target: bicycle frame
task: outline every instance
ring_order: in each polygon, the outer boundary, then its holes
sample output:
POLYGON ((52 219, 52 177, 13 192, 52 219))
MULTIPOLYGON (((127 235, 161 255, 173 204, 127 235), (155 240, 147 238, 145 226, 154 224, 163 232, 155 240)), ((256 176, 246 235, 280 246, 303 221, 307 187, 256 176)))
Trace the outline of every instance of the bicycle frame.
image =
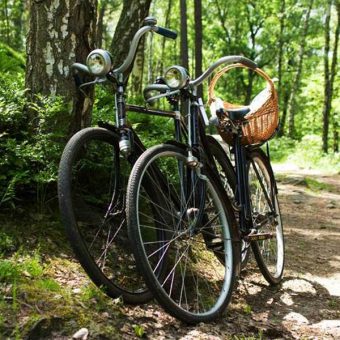
MULTIPOLYGON (((256 227, 254 224, 252 216, 251 200, 250 196, 249 187, 248 167, 252 165, 257 179, 265 196, 265 199, 274 217, 277 215, 276 208, 272 203, 273 201, 274 191, 272 190, 270 194, 272 197, 270 198, 260 175, 254 161, 250 158, 248 158, 248 153, 255 149, 259 149, 261 145, 253 146, 248 146, 242 145, 241 141, 243 134, 241 127, 245 122, 240 122, 236 123, 236 130, 234 134, 233 151, 235 158, 236 186, 236 193, 235 198, 239 211, 240 229, 243 236, 250 234, 256 227)), ((276 185, 273 185, 274 190, 277 190, 276 185)), ((270 181, 275 183, 271 176, 270 181)))

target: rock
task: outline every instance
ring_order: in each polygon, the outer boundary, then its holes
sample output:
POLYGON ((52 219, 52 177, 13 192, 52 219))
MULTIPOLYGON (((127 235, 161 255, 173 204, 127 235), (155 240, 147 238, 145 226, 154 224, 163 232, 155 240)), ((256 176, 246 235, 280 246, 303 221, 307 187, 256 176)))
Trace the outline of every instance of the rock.
POLYGON ((293 202, 295 204, 301 204, 302 202, 302 201, 298 199, 294 199, 293 202))
POLYGON ((307 318, 301 314, 293 312, 288 313, 283 319, 287 321, 292 321, 297 324, 309 324, 309 322, 307 318))
POLYGON ((81 289, 79 288, 75 288, 72 290, 74 294, 80 294, 81 293, 81 289))
POLYGON ((76 332, 72 337, 72 339, 74 339, 87 340, 89 333, 88 329, 86 328, 82 328, 76 332))
POLYGON ((332 202, 328 203, 326 206, 326 208, 331 209, 335 209, 336 207, 334 203, 332 202))

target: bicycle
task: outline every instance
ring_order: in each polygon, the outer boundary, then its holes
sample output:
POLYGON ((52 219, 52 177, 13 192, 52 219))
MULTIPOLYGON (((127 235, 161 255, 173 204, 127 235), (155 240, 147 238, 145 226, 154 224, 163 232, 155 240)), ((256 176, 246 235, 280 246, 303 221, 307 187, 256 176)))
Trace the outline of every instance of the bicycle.
MULTIPOLYGON (((275 276, 268 267, 261 243, 274 238, 272 233, 259 231, 264 225, 278 218, 279 214, 275 181, 267 161, 259 150, 244 147, 239 145, 242 132, 238 127, 246 108, 228 111, 235 126, 235 139, 236 171, 228 175, 236 184, 235 202, 239 215, 239 229, 236 224, 235 214, 213 159, 226 158, 224 153, 212 155, 208 144, 203 122, 208 126, 209 122, 196 93, 196 89, 216 68, 225 63, 241 63, 253 69, 257 68, 255 63, 246 58, 238 56, 229 56, 220 59, 209 67, 201 76, 191 81, 185 70, 177 66, 173 67, 173 79, 168 79, 167 83, 169 87, 180 89, 182 97, 186 98, 188 110, 188 138, 187 143, 174 142, 155 146, 145 151, 138 159, 134 165, 129 178, 126 200, 128 235, 135 244, 133 248, 135 259, 147 285, 163 308, 173 316, 187 323, 209 322, 221 315, 229 303, 235 282, 240 271, 241 253, 241 241, 251 243, 256 259, 265 277, 276 284, 282 276, 282 271, 275 276), (273 198, 276 211, 262 211, 248 191, 248 184, 251 192, 256 179, 268 202, 273 198), (160 211, 157 229, 153 227, 152 216, 145 206, 160 211), (154 195, 150 195, 145 189, 145 183, 152 183, 156 191, 154 195), (258 177, 258 168, 255 163, 259 164, 264 176, 258 177), (270 190, 270 198, 263 183, 263 178, 270 190), (254 169, 254 178, 250 169, 254 169)), ((283 248, 282 225, 279 217, 277 233, 280 245, 277 247, 282 254, 283 248)), ((276 261, 283 270, 282 256, 276 261)), ((273 203, 268 206, 273 210, 273 203)))
MULTIPOLYGON (((61 218, 74 253, 91 280, 109 296, 113 298, 122 297, 124 302, 134 304, 144 303, 152 298, 152 293, 147 289, 141 276, 136 269, 125 225, 125 194, 128 176, 132 165, 145 149, 145 147, 134 130, 127 122, 127 112, 132 111, 144 114, 155 115, 174 119, 175 140, 180 141, 186 133, 185 123, 179 112, 179 99, 177 91, 171 91, 161 80, 157 83, 146 86, 143 93, 146 99, 158 92, 158 98, 167 97, 173 110, 167 111, 126 104, 125 99, 126 80, 123 73, 129 69, 134 59, 141 37, 148 32, 155 32, 167 37, 176 38, 176 33, 165 28, 158 27, 154 18, 145 18, 143 27, 138 30, 134 37, 127 57, 124 63, 112 71, 111 57, 107 51, 99 50, 92 51, 87 58, 87 65, 75 63, 72 69, 97 77, 93 82, 82 84, 80 88, 93 84, 100 84, 106 81, 113 83, 116 89, 115 97, 116 109, 116 125, 100 121, 97 127, 91 127, 78 131, 68 142, 63 152, 59 166, 58 185, 58 194, 61 218)), ((210 139, 209 144, 218 143, 214 140, 210 139)))
MULTIPOLYGON (((149 32, 155 32, 166 37, 175 39, 177 34, 171 30, 157 26, 157 21, 153 18, 149 17, 144 20, 144 26, 138 30, 132 40, 129 52, 123 64, 112 70, 112 62, 109 52, 102 50, 94 50, 87 56, 86 65, 78 63, 72 65, 72 69, 97 77, 94 81, 83 84, 79 87, 110 81, 115 87, 115 97, 116 125, 100 121, 97 127, 91 127, 80 130, 68 142, 63 152, 59 166, 58 185, 58 191, 59 203, 62 221, 65 226, 68 237, 75 254, 80 263, 93 282, 112 298, 122 297, 125 302, 132 303, 142 303, 148 301, 152 296, 145 286, 141 277, 135 269, 131 248, 126 232, 124 199, 127 177, 132 164, 145 149, 137 135, 127 122, 127 112, 129 111, 174 118, 176 129, 180 128, 181 122, 175 111, 151 110, 141 106, 126 105, 125 100, 126 78, 124 74, 130 67, 134 61, 139 42, 143 35, 149 32)), ((160 83, 156 90, 165 90, 160 83)), ((176 99, 172 107, 176 109, 176 99)), ((152 85, 148 91, 153 90, 152 85)))

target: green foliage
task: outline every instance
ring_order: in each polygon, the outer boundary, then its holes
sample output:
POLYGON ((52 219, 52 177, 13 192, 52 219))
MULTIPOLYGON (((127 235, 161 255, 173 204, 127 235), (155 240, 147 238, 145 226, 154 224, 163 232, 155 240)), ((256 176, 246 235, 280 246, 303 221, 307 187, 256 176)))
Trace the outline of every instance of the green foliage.
POLYGON ((0 231, 0 255, 4 253, 8 252, 14 249, 14 242, 13 238, 12 238, 5 233, 4 233, 0 231))
POLYGON ((18 252, 11 257, 7 259, 0 259, 0 282, 3 281, 7 282, 18 281, 22 280, 26 277, 35 278, 40 278, 43 274, 43 268, 39 257, 36 252, 32 255, 27 255, 23 256, 18 252))
POLYGON ((46 190, 48 185, 56 181, 58 164, 65 141, 65 137, 67 133, 64 121, 68 122, 68 112, 61 98, 37 96, 35 103, 26 102, 23 77, 19 75, 14 81, 6 76, 0 76, 0 80, 3 85, 0 89, 0 205, 14 206, 16 196, 29 193, 37 193, 39 201, 43 202, 46 198, 46 190))
POLYGON ((140 338, 143 338, 146 334, 144 329, 145 328, 139 325, 133 325, 133 328, 136 336, 140 338))
POLYGON ((13 73, 23 73, 25 69, 25 60, 23 56, 4 43, 3 44, 0 40, 0 73, 4 73, 7 72, 12 74, 13 76, 13 73))
POLYGON ((321 141, 321 137, 316 135, 305 135, 296 145, 294 150, 288 158, 288 160, 302 167, 307 168, 318 168, 328 172, 336 173, 340 173, 340 154, 338 153, 323 154, 320 150, 321 141))
POLYGON ((296 142, 292 139, 284 136, 280 138, 274 138, 269 142, 270 148, 270 153, 271 159, 275 162, 282 162, 286 161, 288 157, 292 152, 295 146, 296 142))
POLYGON ((299 141, 294 140, 287 137, 275 138, 270 141, 270 153, 272 161, 277 162, 283 162, 287 161, 297 165, 303 168, 310 168, 319 169, 326 172, 333 173, 340 173, 340 153, 332 153, 326 154, 322 153, 320 146, 321 144, 321 137, 317 135, 306 135, 299 141))

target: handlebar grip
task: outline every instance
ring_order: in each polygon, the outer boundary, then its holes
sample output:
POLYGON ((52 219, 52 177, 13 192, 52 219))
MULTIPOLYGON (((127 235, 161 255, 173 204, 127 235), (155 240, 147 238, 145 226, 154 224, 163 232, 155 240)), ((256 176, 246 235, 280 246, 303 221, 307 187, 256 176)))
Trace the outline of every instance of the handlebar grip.
POLYGON ((169 29, 157 26, 157 29, 156 27, 155 32, 163 36, 168 38, 175 39, 177 38, 177 32, 170 30, 169 29))
POLYGON ((239 60, 235 61, 245 65, 246 66, 252 69, 254 69, 258 68, 257 64, 251 60, 245 57, 241 56, 238 56, 239 60))

